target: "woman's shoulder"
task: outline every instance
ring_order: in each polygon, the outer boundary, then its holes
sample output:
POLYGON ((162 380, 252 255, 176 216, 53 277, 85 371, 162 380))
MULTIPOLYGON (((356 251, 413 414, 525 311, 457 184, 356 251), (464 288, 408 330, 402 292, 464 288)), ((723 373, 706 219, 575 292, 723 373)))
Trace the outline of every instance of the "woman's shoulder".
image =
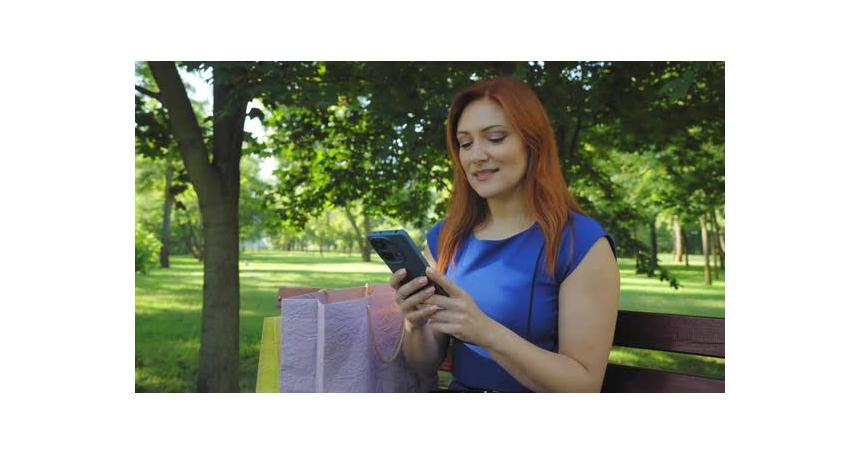
POLYGON ((588 237, 594 235, 605 235, 606 232, 601 223, 591 216, 579 212, 571 211, 569 213, 568 223, 565 229, 571 231, 574 236, 574 242, 577 238, 584 237, 588 237))
POLYGON ((427 239, 434 238, 438 238, 440 232, 447 218, 443 218, 431 226, 427 233, 427 239))
POLYGON ((611 236, 604 228, 601 223, 594 218, 582 213, 571 211, 569 217, 558 253, 558 266, 556 279, 560 282, 572 273, 595 243, 602 238, 607 238, 614 253, 615 243, 611 236))

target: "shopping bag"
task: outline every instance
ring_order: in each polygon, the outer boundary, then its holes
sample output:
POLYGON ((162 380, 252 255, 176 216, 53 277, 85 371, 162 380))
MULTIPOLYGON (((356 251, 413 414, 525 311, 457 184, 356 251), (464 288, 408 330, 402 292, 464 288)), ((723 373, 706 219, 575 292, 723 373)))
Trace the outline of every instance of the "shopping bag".
POLYGON ((311 293, 315 292, 320 289, 318 288, 295 286, 288 286, 280 286, 279 289, 276 305, 277 308, 281 308, 282 299, 283 300, 287 298, 311 293))
POLYGON ((280 392, 424 392, 435 388, 437 377, 421 377, 409 367, 401 351, 404 334, 404 319, 394 300, 394 290, 386 284, 337 290, 323 290, 282 300, 282 323, 280 353, 280 392))

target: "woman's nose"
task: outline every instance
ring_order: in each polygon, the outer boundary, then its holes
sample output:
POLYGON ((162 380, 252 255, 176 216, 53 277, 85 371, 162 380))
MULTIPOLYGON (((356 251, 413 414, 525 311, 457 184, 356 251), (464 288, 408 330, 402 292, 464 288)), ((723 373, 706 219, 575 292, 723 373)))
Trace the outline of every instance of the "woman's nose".
POLYGON ((486 150, 486 144, 482 141, 476 140, 473 144, 471 151, 471 158, 475 161, 486 161, 489 156, 486 150))

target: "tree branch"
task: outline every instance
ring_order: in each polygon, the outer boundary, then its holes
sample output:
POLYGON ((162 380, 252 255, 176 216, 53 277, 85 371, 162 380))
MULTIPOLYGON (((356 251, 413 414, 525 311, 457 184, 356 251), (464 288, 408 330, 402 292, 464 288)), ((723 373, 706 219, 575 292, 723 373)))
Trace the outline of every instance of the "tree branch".
POLYGON ((185 167, 194 186, 195 190, 202 199, 208 199, 210 192, 215 191, 220 182, 210 164, 208 153, 203 140, 202 130, 198 122, 175 64, 171 62, 149 62, 149 66, 159 88, 163 104, 167 111, 172 131, 177 140, 185 167))
POLYGON ((135 85, 135 89, 141 93, 148 96, 153 98, 163 103, 161 95, 159 92, 155 92, 145 88, 139 85, 135 85))

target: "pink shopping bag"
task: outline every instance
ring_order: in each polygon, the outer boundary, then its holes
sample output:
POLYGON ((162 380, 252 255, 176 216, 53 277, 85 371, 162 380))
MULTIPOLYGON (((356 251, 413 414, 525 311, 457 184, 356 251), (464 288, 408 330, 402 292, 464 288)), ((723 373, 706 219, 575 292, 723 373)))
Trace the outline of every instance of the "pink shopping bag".
POLYGON ((280 348, 280 392, 424 392, 435 388, 437 377, 421 377, 408 366, 401 352, 403 338, 404 320, 394 301, 394 290, 386 284, 335 290, 323 290, 282 300, 282 330, 280 348))

